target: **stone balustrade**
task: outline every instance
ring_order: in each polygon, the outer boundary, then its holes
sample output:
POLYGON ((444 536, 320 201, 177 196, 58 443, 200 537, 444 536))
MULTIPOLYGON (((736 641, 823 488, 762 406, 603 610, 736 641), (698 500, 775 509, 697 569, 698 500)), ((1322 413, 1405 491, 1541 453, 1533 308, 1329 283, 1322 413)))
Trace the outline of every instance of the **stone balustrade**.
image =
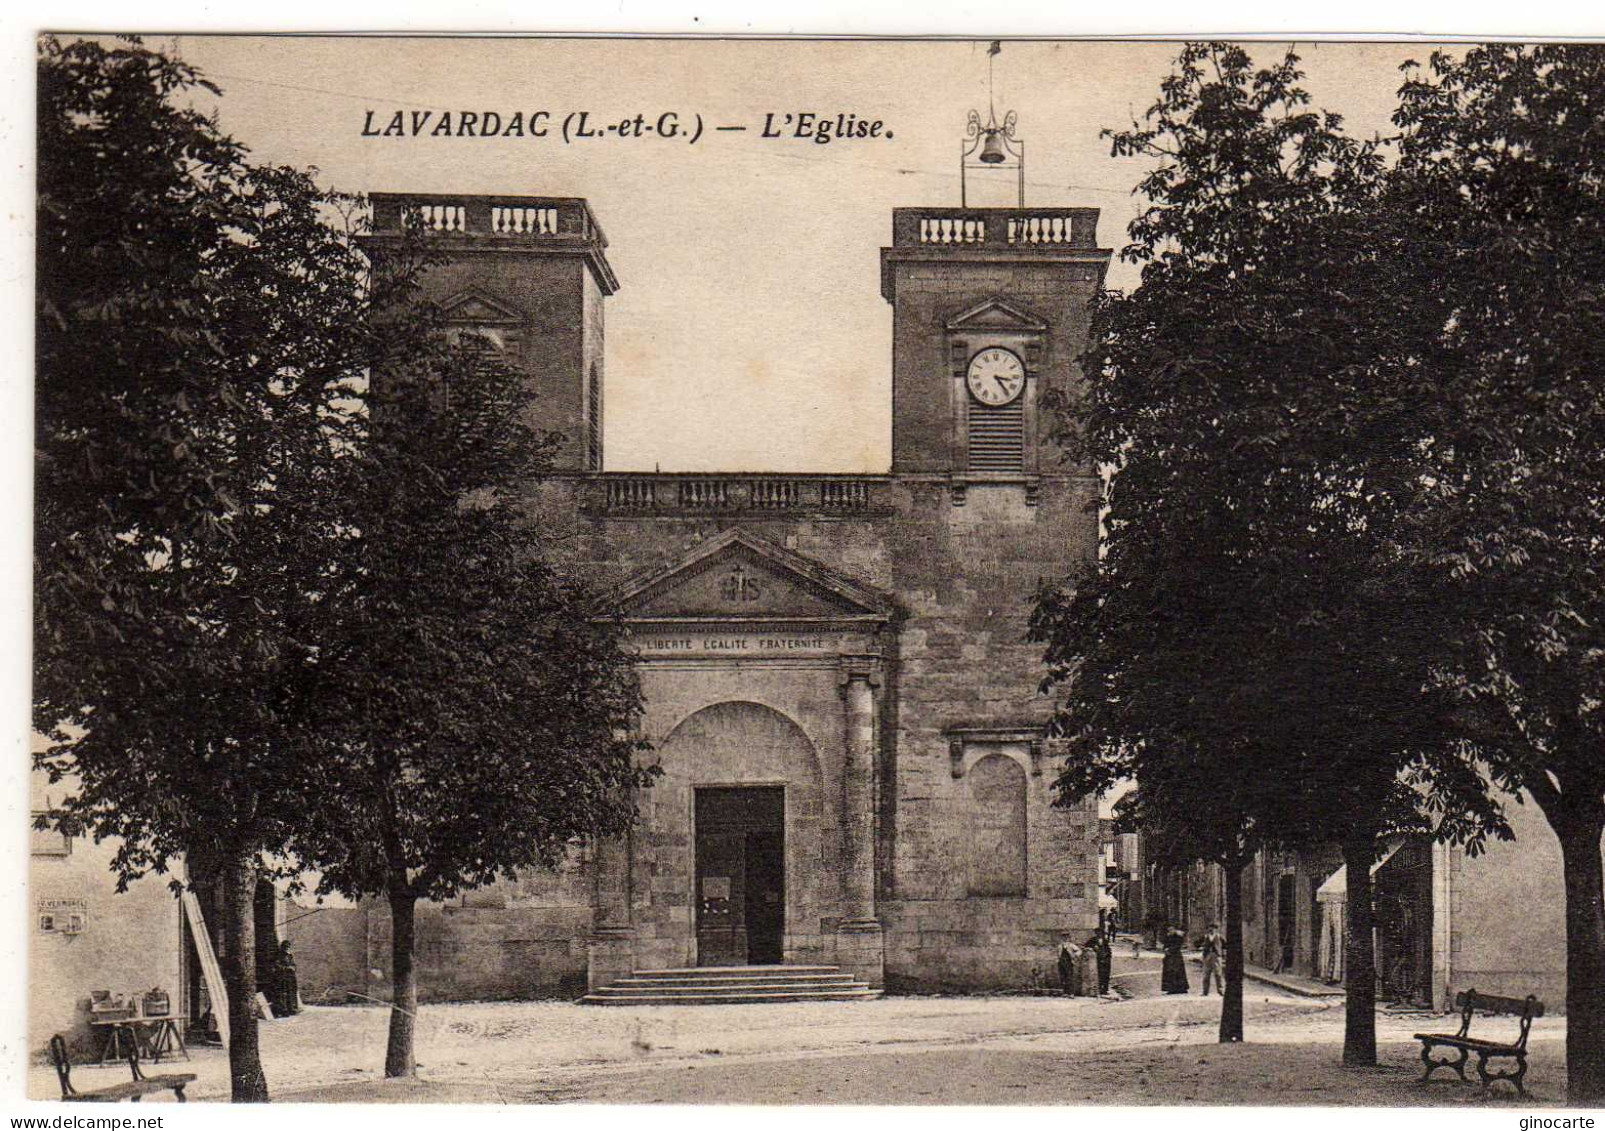
POLYGON ((1075 246, 1073 216, 1060 213, 1047 213, 1009 217, 1008 222, 1008 242, 1013 245, 1031 245, 1042 244, 1075 246))
POLYGON ((918 246, 962 246, 1028 248, 1095 248, 1098 210, 1086 208, 907 208, 894 210, 894 245, 899 247, 918 246))
POLYGON ((714 514, 766 516, 787 512, 862 513, 886 504, 877 496, 883 482, 872 477, 789 475, 728 475, 637 473, 608 473, 594 478, 603 489, 591 498, 592 507, 616 514, 714 514))
POLYGON ((583 242, 606 248, 607 241, 584 199, 576 198, 472 195, 375 193, 370 196, 375 234, 384 235, 408 231, 429 236, 477 237, 522 240, 559 240, 583 242))
POLYGON ((976 217, 961 217, 931 216, 920 219, 919 242, 923 244, 961 244, 984 243, 986 234, 986 220, 976 217))
POLYGON ((559 210, 554 207, 511 205, 505 206, 497 205, 491 207, 491 225, 494 232, 499 235, 540 236, 556 236, 559 231, 559 210))
POLYGON ((579 256, 586 260, 604 294, 614 294, 619 283, 606 259, 607 240, 584 198, 451 194, 373 193, 369 197, 372 228, 366 239, 380 247, 400 242, 405 237, 435 242, 456 250, 471 247, 531 255, 579 256))

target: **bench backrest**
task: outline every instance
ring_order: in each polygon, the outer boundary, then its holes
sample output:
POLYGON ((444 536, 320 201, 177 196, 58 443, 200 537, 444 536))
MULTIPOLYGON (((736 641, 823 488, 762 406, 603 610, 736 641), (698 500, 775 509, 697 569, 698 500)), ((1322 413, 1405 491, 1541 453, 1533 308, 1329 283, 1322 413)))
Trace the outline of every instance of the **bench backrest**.
POLYGON ((1531 994, 1522 999, 1480 993, 1472 989, 1456 995, 1455 1004, 1462 1014, 1462 1022, 1459 1035, 1463 1037, 1468 1034, 1472 1015, 1476 1011, 1520 1016, 1520 1036, 1516 1043, 1519 1048, 1525 1048, 1533 1019, 1544 1015, 1544 1003, 1531 994))

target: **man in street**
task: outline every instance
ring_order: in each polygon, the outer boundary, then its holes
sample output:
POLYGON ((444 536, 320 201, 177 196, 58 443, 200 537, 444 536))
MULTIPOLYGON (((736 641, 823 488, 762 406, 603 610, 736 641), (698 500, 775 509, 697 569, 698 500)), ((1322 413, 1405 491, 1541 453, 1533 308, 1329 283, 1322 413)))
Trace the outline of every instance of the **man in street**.
POLYGON ((1221 963, 1224 953, 1224 939, 1220 932, 1217 924, 1212 922, 1202 940, 1201 951, 1203 982, 1202 996, 1209 996, 1212 979, 1218 992, 1224 995, 1224 986, 1221 970, 1221 963))
POLYGON ((1066 936, 1061 938, 1061 944, 1057 965, 1062 990, 1065 996, 1079 996, 1081 989, 1079 982, 1080 957, 1083 949, 1071 941, 1070 937, 1066 936))
POLYGON ((1110 930, 1100 930, 1090 942, 1095 955, 1098 992, 1100 997, 1109 995, 1112 967, 1112 948, 1110 944, 1110 930))

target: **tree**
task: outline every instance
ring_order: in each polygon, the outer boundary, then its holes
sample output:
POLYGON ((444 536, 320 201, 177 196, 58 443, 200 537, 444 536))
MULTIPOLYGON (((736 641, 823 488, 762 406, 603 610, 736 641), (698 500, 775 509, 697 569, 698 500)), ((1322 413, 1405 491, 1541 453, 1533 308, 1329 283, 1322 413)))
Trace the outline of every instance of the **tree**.
POLYGON ((1561 841, 1566 889, 1568 1099, 1584 1103, 1605 1101, 1605 888, 1600 847, 1605 825, 1605 555, 1605 403, 1599 385, 1605 366, 1605 243, 1600 234, 1605 211, 1605 52, 1598 47, 1489 45, 1456 54, 1435 53, 1425 74, 1411 63, 1395 121, 1404 131, 1394 191, 1421 233, 1422 261, 1447 311, 1434 330, 1442 395, 1455 409, 1433 444, 1435 493, 1423 505, 1417 546, 1442 586, 1438 622, 1459 647, 1458 672, 1496 781, 1531 794, 1561 841))
POLYGON ((1337 116, 1309 111, 1295 52, 1260 70, 1240 46, 1187 45, 1145 121, 1113 136, 1113 152, 1149 162, 1138 189, 1147 199, 1122 256, 1143 265, 1138 289, 1096 301, 1084 389, 1057 406, 1068 457, 1105 469, 1101 556, 1075 573, 1070 590, 1043 593, 1033 631, 1047 645, 1048 681, 1065 695, 1056 726, 1074 741, 1060 789, 1066 798, 1122 766, 1154 778, 1165 816, 1198 837, 1200 859, 1269 839, 1341 841, 1349 880, 1345 1064, 1375 1064, 1370 872, 1382 834, 1429 821, 1437 835, 1471 842, 1506 830, 1451 723, 1455 699, 1441 684, 1431 574, 1400 548, 1401 525, 1428 485, 1425 440, 1447 412, 1432 381, 1424 327, 1442 324, 1431 298, 1400 292, 1397 264, 1414 242, 1408 223, 1386 207, 1380 144, 1346 138, 1337 116))
POLYGON ((354 897, 383 895, 391 912, 393 994, 385 1076, 413 1076, 418 990, 414 959, 414 915, 418 899, 442 900, 525 869, 550 866, 585 840, 620 834, 635 817, 633 790, 651 781, 635 764, 639 691, 621 631, 584 587, 549 564, 540 527, 523 514, 521 500, 546 467, 553 438, 532 428, 529 392, 520 372, 469 336, 452 345, 443 329, 426 338, 405 329, 429 321, 419 303, 393 314, 399 337, 366 394, 368 423, 350 484, 357 527, 329 596, 336 626, 328 641, 326 698, 319 709, 335 763, 327 809, 296 838, 296 852, 322 872, 322 887, 354 897))
POLYGON ((114 47, 44 38, 39 49, 39 142, 35 578, 35 725, 52 743, 35 761, 54 778, 73 777, 76 791, 53 817, 64 830, 121 838, 114 864, 120 887, 145 872, 165 873, 174 857, 214 861, 229 885, 225 911, 232 1095, 237 1102, 268 1099, 256 1044, 252 896, 262 855, 283 848, 294 816, 317 802, 323 765, 320 737, 306 725, 308 696, 316 686, 323 580, 345 535, 334 468, 351 429, 348 398, 371 360, 366 304, 376 295, 359 249, 326 218, 345 203, 295 170, 251 165, 240 148, 188 103, 214 88, 189 68, 131 40, 114 47))

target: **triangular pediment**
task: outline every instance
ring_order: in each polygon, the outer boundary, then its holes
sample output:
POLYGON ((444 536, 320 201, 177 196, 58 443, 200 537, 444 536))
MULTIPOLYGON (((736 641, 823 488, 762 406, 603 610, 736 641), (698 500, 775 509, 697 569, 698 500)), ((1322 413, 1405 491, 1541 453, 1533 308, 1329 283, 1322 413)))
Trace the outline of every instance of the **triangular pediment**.
POLYGON ((819 562, 739 530, 731 530, 703 544, 673 563, 630 580, 614 595, 614 606, 626 620, 849 621, 885 621, 893 610, 886 595, 819 562))
POLYGON ((442 315, 448 322, 494 325, 509 325, 521 323, 524 319, 523 313, 476 287, 455 294, 441 304, 442 315))
POLYGON ((1021 308, 994 298, 970 308, 948 319, 945 327, 950 331, 1010 331, 1028 333, 1041 333, 1047 329, 1046 321, 1021 308))

